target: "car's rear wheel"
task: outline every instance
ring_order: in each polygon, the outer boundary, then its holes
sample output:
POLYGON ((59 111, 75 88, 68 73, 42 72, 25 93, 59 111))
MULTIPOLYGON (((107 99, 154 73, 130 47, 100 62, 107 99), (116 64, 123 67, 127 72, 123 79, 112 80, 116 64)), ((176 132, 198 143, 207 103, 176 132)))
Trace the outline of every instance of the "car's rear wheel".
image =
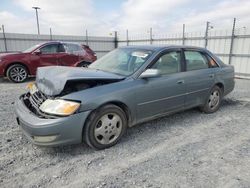
POLYGON ((25 66, 18 64, 13 64, 15 65, 11 65, 7 70, 6 74, 9 80, 16 83, 20 83, 25 81, 28 77, 28 71, 25 66))
POLYGON ((88 62, 82 62, 78 64, 78 67, 87 67, 92 63, 88 62))
POLYGON ((102 149, 110 147, 116 144, 120 139, 126 130, 127 128, 127 120, 126 115, 122 109, 115 105, 110 104, 102 107, 98 109, 89 116, 91 117, 88 118, 84 128, 83 138, 88 145, 93 148, 98 149, 102 149))
POLYGON ((199 108, 202 109, 200 110, 206 113, 212 113, 218 110, 220 106, 222 98, 223 93, 220 87, 216 86, 214 86, 210 92, 209 96, 206 102, 203 107, 199 108))

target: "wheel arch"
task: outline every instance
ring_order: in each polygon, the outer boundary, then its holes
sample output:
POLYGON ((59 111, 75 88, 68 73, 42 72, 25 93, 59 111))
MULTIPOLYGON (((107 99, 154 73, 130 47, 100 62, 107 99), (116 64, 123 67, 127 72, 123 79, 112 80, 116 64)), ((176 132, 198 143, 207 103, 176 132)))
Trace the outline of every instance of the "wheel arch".
POLYGON ((128 125, 131 121, 131 112, 129 108, 124 102, 118 101, 109 101, 107 102, 106 102, 97 107, 95 110, 107 105, 112 104, 110 105, 115 105, 122 109, 124 112, 128 121, 128 125))
POLYGON ((126 104, 120 101, 109 101, 107 102, 106 102, 100 105, 94 109, 90 112, 85 120, 85 121, 82 128, 82 141, 85 141, 88 145, 93 147, 93 146, 90 142, 86 134, 87 134, 86 127, 87 122, 93 120, 90 118, 94 117, 92 115, 96 113, 96 111, 104 106, 109 105, 113 105, 117 106, 123 110, 127 119, 128 123, 127 127, 128 125, 128 128, 131 121, 132 117, 131 119, 131 114, 130 110, 126 104))
POLYGON ((78 67, 82 64, 85 64, 90 65, 92 63, 84 60, 83 60, 78 62, 74 65, 77 67, 78 67))
POLYGON ((222 93, 224 93, 224 84, 222 82, 218 82, 214 85, 217 86, 222 90, 222 93))
POLYGON ((18 62, 13 62, 8 64, 5 69, 4 71, 4 75, 6 78, 7 74, 7 70, 9 69, 9 67, 16 64, 24 66, 27 70, 28 71, 28 75, 30 75, 30 71, 28 67, 28 66, 21 62, 20 62, 16 61, 18 62))

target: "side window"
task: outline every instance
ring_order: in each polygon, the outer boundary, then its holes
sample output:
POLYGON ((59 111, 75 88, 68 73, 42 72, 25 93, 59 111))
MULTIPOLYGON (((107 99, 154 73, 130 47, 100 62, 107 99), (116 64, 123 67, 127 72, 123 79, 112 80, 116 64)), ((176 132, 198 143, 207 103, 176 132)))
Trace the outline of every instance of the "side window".
POLYGON ((151 68, 156 69, 158 69, 161 75, 166 75, 175 73, 180 72, 181 68, 181 56, 180 52, 170 52, 161 56, 157 61, 151 68))
POLYGON ((209 56, 207 54, 206 58, 207 56, 209 63, 209 68, 214 68, 219 67, 217 63, 214 61, 216 60, 214 60, 209 56))
POLYGON ((64 46, 65 49, 67 53, 72 53, 70 54, 78 53, 83 51, 82 47, 76 44, 65 43, 64 46))
POLYGON ((185 51, 184 53, 185 55, 187 71, 203 69, 205 69, 209 68, 209 63, 207 58, 206 57, 206 56, 199 52, 195 51, 185 51))
POLYGON ((45 46, 41 48, 40 47, 40 52, 43 54, 51 54, 59 52, 58 51, 58 44, 50 44, 45 46))
POLYGON ((59 52, 65 52, 65 49, 63 45, 61 44, 59 44, 58 51, 59 52))

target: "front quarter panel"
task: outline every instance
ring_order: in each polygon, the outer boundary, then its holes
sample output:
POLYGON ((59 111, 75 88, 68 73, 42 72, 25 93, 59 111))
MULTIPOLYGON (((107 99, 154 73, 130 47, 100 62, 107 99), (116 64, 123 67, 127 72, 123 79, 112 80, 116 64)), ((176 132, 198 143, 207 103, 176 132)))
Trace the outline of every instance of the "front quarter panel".
POLYGON ((96 109, 105 104, 113 102, 119 102, 124 104, 128 107, 129 111, 130 119, 131 120, 130 124, 134 124, 136 120, 135 114, 136 114, 135 88, 136 88, 138 83, 136 82, 132 79, 127 79, 129 80, 125 80, 118 82, 114 83, 96 87, 80 91, 66 95, 62 97, 64 99, 81 101, 81 104, 80 111, 92 111, 96 109))

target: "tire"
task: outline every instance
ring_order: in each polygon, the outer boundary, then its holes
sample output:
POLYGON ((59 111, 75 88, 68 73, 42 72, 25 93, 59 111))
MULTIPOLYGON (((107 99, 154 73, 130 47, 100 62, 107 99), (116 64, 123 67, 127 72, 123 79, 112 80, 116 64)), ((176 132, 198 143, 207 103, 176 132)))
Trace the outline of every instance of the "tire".
POLYGON ((217 86, 214 86, 211 90, 209 94, 209 96, 204 105, 205 106, 200 107, 200 110, 205 113, 212 113, 216 112, 219 108, 220 107, 222 98, 223 92, 221 88, 217 86))
POLYGON ((91 147, 98 150, 107 148, 112 146, 116 144, 121 138, 125 132, 127 128, 127 120, 126 115, 122 109, 115 105, 106 105, 96 110, 90 115, 85 124, 83 132, 83 140, 91 147))
POLYGON ((9 80, 15 83, 21 83, 25 81, 28 77, 28 71, 26 67, 22 65, 18 64, 13 64, 15 65, 11 65, 7 70, 6 74, 9 80))
POLYGON ((86 62, 82 62, 78 64, 78 67, 87 67, 92 63, 86 62))

